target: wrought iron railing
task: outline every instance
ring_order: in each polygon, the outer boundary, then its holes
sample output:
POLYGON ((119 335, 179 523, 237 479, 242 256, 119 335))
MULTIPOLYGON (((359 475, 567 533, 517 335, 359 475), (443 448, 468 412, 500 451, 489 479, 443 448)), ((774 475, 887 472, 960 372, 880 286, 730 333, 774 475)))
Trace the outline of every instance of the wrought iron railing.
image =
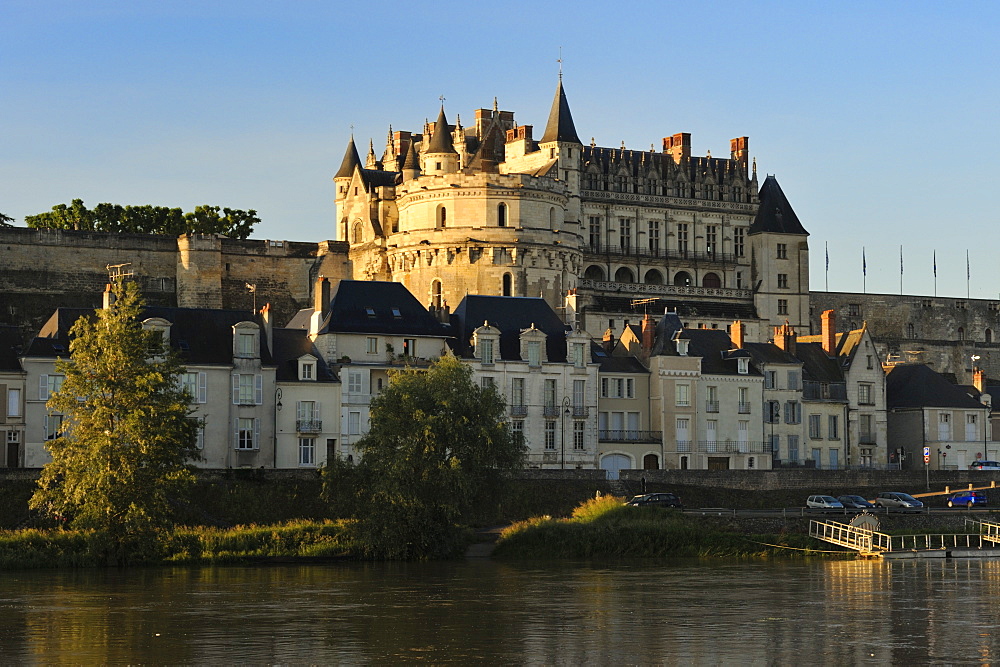
POLYGON ((706 412, 711 413, 719 413, 719 401, 706 401, 706 412))
POLYGON ((575 418, 583 418, 588 417, 589 413, 589 406, 574 405, 572 408, 572 416, 575 418))
POLYGON ((676 296, 709 297, 717 297, 733 299, 744 299, 752 296, 752 292, 748 290, 735 288, 686 286, 639 283, 631 283, 586 279, 581 279, 578 283, 578 287, 582 289, 590 289, 602 292, 625 292, 629 294, 642 294, 676 296))
POLYGON ((526 416, 528 412, 528 409, 526 405, 510 405, 510 414, 513 416, 526 416))
POLYGON ((322 421, 313 419, 300 419, 296 421, 296 431, 302 433, 318 433, 322 431, 322 421))
POLYGON ((555 405, 544 405, 543 408, 543 415, 546 417, 558 417, 560 410, 559 406, 555 405))
POLYGON ((751 414, 751 403, 745 403, 741 402, 738 406, 738 414, 751 414))
POLYGON ((662 431, 655 431, 626 429, 624 430, 599 430, 599 440, 606 442, 660 442, 662 438, 662 431))
POLYGON ((616 244, 590 243, 583 249, 585 253, 617 257, 637 257, 670 260, 680 260, 722 262, 735 262, 736 256, 732 253, 724 252, 671 249, 656 247, 616 244))
POLYGON ((723 441, 713 440, 704 440, 697 443, 698 452, 705 453, 727 453, 756 454, 771 453, 770 443, 761 441, 737 441, 727 440, 723 441))

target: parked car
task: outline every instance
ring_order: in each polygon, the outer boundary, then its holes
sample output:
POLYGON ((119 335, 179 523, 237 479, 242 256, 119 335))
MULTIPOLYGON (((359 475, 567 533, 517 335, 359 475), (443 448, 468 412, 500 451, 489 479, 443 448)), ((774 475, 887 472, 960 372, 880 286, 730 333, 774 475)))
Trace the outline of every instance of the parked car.
POLYGON ((636 495, 625 504, 631 506, 646 506, 672 508, 683 508, 683 504, 678 496, 672 493, 649 493, 651 494, 636 495))
POLYGON ((829 509, 844 509, 844 505, 837 499, 828 495, 812 495, 807 498, 806 505, 808 508, 829 509))
POLYGON ((994 461, 987 461, 979 460, 981 461, 976 461, 969 465, 970 470, 1000 470, 1000 462, 994 461))
POLYGON ((876 506, 861 496, 855 495, 844 495, 837 498, 846 509, 868 509, 873 508, 876 506))
POLYGON ((973 507, 974 505, 987 504, 988 498, 984 492, 978 491, 965 490, 957 492, 951 494, 947 501, 947 506, 950 507, 960 506, 973 507))
POLYGON ((875 500, 875 504, 880 507, 889 508, 918 509, 924 506, 922 502, 905 493, 899 492, 880 492, 875 500))

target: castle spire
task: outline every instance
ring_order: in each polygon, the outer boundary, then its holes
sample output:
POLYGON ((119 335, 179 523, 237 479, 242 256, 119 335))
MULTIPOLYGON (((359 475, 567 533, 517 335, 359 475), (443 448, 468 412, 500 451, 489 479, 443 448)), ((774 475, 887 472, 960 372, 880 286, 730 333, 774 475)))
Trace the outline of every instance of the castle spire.
POLYGON ((413 179, 420 175, 420 166, 415 147, 415 143, 411 138, 408 142, 408 146, 401 168, 402 176, 404 181, 413 179))
POLYGON ((561 73, 544 134, 539 143, 557 142, 563 142, 581 144, 577 134, 562 83, 561 73))
POLYGON ((456 153, 442 103, 438 118, 435 123, 433 132, 426 153, 433 153, 437 154, 448 153, 456 153))
POLYGON ((352 132, 341 166, 333 178, 340 178, 345 177, 349 178, 353 175, 355 167, 359 167, 361 163, 352 132))

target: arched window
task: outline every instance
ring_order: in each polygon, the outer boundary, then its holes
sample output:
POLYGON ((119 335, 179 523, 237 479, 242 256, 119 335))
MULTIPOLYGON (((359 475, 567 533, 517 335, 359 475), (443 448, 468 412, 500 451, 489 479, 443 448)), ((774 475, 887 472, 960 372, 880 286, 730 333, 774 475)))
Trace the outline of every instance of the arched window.
POLYGON ((584 276, 585 279, 597 281, 605 281, 605 273, 602 267, 595 265, 590 265, 586 270, 584 276))
POLYGON ((615 281, 625 283, 634 283, 634 275, 630 268, 625 267, 621 267, 616 271, 615 276, 615 281))
POLYGON ((985 331, 985 342, 987 343, 991 343, 992 341, 992 331, 989 327, 985 331))
POLYGON ((692 286, 692 280, 690 274, 685 271, 681 271, 674 275, 673 286, 692 286))
POLYGON ((654 269, 650 269, 645 273, 644 281, 646 284, 661 285, 663 284, 663 277, 659 270, 654 269))
POLYGON ((437 228, 445 228, 447 223, 447 211, 445 205, 439 205, 437 210, 436 223, 437 228))
POLYGON ((556 217, 556 209, 553 207, 551 207, 549 213, 549 222, 550 230, 554 230, 557 228, 556 217))
POLYGON ((439 308, 443 307, 442 282, 436 279, 432 281, 431 288, 431 303, 432 307, 439 308))
POLYGON ((512 275, 509 273, 505 273, 502 278, 502 296, 512 296, 512 275))
POLYGON ((907 327, 907 338, 911 339, 915 338, 915 328, 913 324, 908 322, 907 327))
POLYGON ((507 227, 507 205, 504 203, 499 203, 497 210, 497 222, 499 227, 507 227))
POLYGON ((655 470, 659 469, 659 457, 655 454, 646 454, 643 458, 643 470, 655 470))
POLYGON ((361 222, 357 222, 354 226, 353 231, 353 243, 358 244, 363 242, 363 226, 361 222))
POLYGON ((716 273, 710 272, 703 276, 702 285, 703 287, 712 288, 721 288, 721 281, 719 277, 716 273))
POLYGON ((958 330, 958 340, 963 341, 965 340, 965 331, 963 327, 959 327, 958 330))

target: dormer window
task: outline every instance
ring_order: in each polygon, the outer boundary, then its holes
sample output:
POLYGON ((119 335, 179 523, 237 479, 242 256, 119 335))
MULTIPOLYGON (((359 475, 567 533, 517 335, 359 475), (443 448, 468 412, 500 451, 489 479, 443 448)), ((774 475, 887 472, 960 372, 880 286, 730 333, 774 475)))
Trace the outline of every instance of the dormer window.
POLYGON ((163 318, 154 317, 146 319, 142 323, 143 329, 149 331, 155 331, 160 334, 163 347, 165 350, 169 347, 171 323, 163 318))
POLYGON ((690 340, 686 339, 677 339, 676 343, 677 345, 677 351, 679 355, 684 356, 688 356, 689 344, 690 340))
POLYGON ((479 359, 483 365, 491 365, 496 363, 497 348, 500 331, 490 326, 488 322, 484 322, 482 326, 476 329, 473 333, 474 356, 479 359))
POLYGON ((310 362, 303 362, 300 367, 300 380, 306 381, 310 381, 315 379, 315 364, 310 362))
POLYGON ((741 357, 737 359, 738 365, 738 374, 748 374, 749 370, 749 358, 741 357))
POLYGON ((494 364, 494 341, 491 339, 482 339, 478 345, 478 350, 481 361, 484 364, 494 364))
POLYGON ((260 357, 259 346, 259 328, 254 322, 240 322, 234 326, 234 356, 238 358, 247 358, 251 359, 260 357))
POLYGON ((540 341, 528 341, 527 345, 528 359, 529 366, 533 367, 537 367, 541 365, 541 345, 540 341))

